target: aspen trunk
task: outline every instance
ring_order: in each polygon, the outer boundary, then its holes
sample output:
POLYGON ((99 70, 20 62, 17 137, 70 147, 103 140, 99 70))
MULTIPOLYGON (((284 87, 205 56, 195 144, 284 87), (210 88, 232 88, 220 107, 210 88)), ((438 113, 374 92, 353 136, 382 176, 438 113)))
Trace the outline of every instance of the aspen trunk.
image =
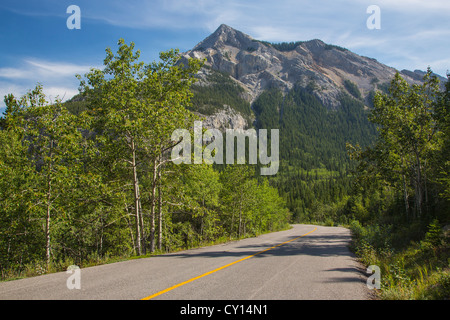
MULTIPOLYGON (((163 168, 159 168, 158 173, 158 249, 162 251, 162 199, 161 180, 161 169, 163 168)), ((161 161, 161 156, 160 158, 160 163, 161 161)))
POLYGON ((416 189, 415 187, 416 193, 416 202, 417 214, 419 218, 422 216, 422 206, 423 196, 422 183, 422 179, 421 166, 420 159, 417 153, 416 154, 417 167, 416 172, 416 189))
POLYGON ((403 177, 403 184, 404 194, 405 212, 408 219, 409 213, 409 205, 408 194, 406 182, 406 178, 404 174, 403 177))
MULTIPOLYGON (((409 197, 407 188, 406 177, 403 173, 402 175, 403 180, 403 184, 404 197, 405 213, 408 220, 409 217, 409 210, 410 212, 409 205, 409 197)), ((403 166, 405 165, 403 155, 401 155, 402 165, 403 166)))
POLYGON ((137 185, 139 197, 139 212, 140 220, 139 218, 140 228, 140 238, 141 248, 142 254, 146 254, 146 248, 145 243, 146 235, 144 229, 144 220, 141 200, 140 197, 140 191, 139 184, 137 185))
POLYGON ((241 201, 239 208, 239 218, 238 233, 238 237, 240 240, 241 236, 241 232, 242 218, 242 203, 241 201))
POLYGON ((50 233, 51 211, 51 182, 49 178, 48 184, 47 205, 46 226, 46 268, 48 272, 48 270, 50 262, 50 246, 51 242, 50 233))
POLYGON ((50 257, 51 251, 50 253, 51 247, 50 249, 51 243, 50 229, 51 219, 51 203, 52 187, 51 178, 53 151, 53 140, 51 140, 50 143, 49 158, 47 178, 47 202, 46 225, 46 230, 45 228, 46 236, 46 269, 48 272, 50 261, 50 257))
POLYGON ((157 158, 155 157, 153 162, 153 173, 152 188, 150 196, 151 202, 151 215, 150 220, 151 218, 150 225, 151 223, 150 230, 150 252, 154 252, 155 250, 155 213, 156 199, 157 167, 157 158))
POLYGON ((137 255, 141 255, 142 254, 141 243, 141 232, 140 227, 141 223, 140 212, 140 200, 138 180, 137 174, 136 161, 136 153, 134 141, 135 140, 131 139, 132 157, 133 182, 134 189, 135 207, 135 216, 136 238, 136 251, 137 255))

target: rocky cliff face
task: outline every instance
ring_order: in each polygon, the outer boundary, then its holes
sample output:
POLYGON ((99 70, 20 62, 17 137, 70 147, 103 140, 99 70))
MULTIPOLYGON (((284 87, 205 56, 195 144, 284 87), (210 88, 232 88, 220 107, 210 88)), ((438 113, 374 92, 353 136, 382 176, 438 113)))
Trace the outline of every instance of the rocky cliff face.
POLYGON ((206 128, 214 128, 223 131, 227 129, 246 129, 250 126, 247 121, 244 117, 229 106, 224 104, 224 108, 219 110, 215 113, 206 117, 202 124, 206 128))
MULTIPOLYGON (((339 96, 343 90, 351 93, 346 84, 351 83, 355 84, 361 94, 362 101, 379 85, 389 82, 398 70, 380 63, 374 59, 357 55, 346 49, 326 44, 320 40, 315 40, 300 42, 283 47, 253 39, 249 36, 226 25, 221 25, 216 31, 189 51, 183 54, 187 57, 192 57, 200 59, 206 59, 206 64, 213 69, 227 73, 245 89, 247 101, 253 102, 262 91, 275 86, 286 92, 295 85, 309 88, 322 103, 330 109, 335 109, 340 107, 339 96)), ((420 81, 419 72, 414 72, 403 70, 402 75, 408 82, 412 83, 420 81)))

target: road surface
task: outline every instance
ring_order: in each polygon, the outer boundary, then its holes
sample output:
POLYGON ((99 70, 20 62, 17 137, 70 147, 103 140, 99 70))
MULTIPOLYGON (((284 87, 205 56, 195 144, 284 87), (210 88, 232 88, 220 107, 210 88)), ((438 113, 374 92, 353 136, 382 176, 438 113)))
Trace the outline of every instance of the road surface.
POLYGON ((367 276, 349 250, 350 232, 346 228, 305 225, 293 225, 293 229, 263 235, 229 243, 157 256, 80 269, 75 280, 75 273, 63 272, 25 279, 0 283, 0 300, 80 300, 159 300, 326 300, 368 300, 370 292, 366 285, 367 276), (73 287, 79 283, 79 289, 73 287))

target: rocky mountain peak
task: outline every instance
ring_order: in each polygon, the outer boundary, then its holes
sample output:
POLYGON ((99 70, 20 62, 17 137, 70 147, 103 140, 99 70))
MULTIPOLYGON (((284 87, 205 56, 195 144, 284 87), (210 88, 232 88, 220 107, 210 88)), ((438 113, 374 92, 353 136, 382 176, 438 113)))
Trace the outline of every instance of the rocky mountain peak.
MULTIPOLYGON (((338 46, 327 44, 318 39, 288 43, 275 44, 263 41, 256 40, 242 32, 222 23, 217 30, 189 51, 184 54, 186 58, 191 57, 202 59, 206 59, 206 65, 213 69, 226 73, 245 89, 248 101, 252 102, 265 90, 272 87, 277 87, 286 92, 296 86, 312 89, 314 95, 326 106, 330 109, 340 108, 340 97, 343 91, 363 101, 367 102, 371 92, 392 79, 397 70, 368 57, 360 56, 344 48, 338 46)), ((410 83, 418 82, 418 72, 410 73, 402 71, 402 75, 410 83)))
POLYGON ((241 49, 249 45, 252 41, 251 37, 224 24, 221 24, 219 28, 204 40, 194 47, 193 51, 198 50, 206 49, 210 48, 217 49, 223 46, 230 46, 241 49))

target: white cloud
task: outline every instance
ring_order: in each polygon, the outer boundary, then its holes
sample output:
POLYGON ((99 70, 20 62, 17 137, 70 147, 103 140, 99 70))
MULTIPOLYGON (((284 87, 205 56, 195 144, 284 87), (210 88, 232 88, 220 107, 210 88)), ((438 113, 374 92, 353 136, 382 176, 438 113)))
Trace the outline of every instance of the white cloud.
POLYGON ((90 66, 77 65, 69 63, 57 63, 39 60, 26 60, 25 62, 32 66, 39 72, 44 75, 50 75, 58 77, 61 76, 65 77, 66 76, 73 76, 78 73, 78 75, 90 70, 90 66))
POLYGON ((78 65, 62 62, 58 63, 34 59, 30 59, 25 59, 20 67, 12 68, 0 68, 0 78, 13 79, 28 79, 32 78, 48 80, 48 78, 55 78, 71 76, 75 76, 77 73, 82 74, 90 70, 89 66, 78 65))
POLYGON ((30 76, 31 74, 32 73, 28 70, 21 69, 17 68, 0 68, 0 78, 15 79, 24 79, 30 76))
MULTIPOLYGON (((55 86, 50 87, 43 87, 43 91, 48 101, 54 101, 58 98, 64 101, 68 100, 78 93, 77 88, 71 87, 55 86)), ((30 87, 2 82, 0 82, 0 95, 2 99, 0 105, 0 111, 5 107, 3 99, 5 96, 12 93, 16 97, 20 97, 26 94, 30 90, 35 87, 30 87)))
POLYGON ((393 10, 405 12, 413 12, 422 13, 430 11, 439 12, 439 13, 446 12, 450 11, 450 2, 447 0, 385 0, 377 0, 377 5, 381 7, 389 10, 393 10))
POLYGON ((27 58, 17 67, 0 68, 0 95, 2 99, 0 103, 0 108, 4 107, 3 97, 8 94, 11 93, 18 97, 23 95, 29 90, 34 88, 37 83, 42 83, 44 92, 49 100, 54 100, 58 97, 64 101, 71 98, 78 93, 78 88, 79 82, 75 77, 76 73, 83 75, 90 70, 90 66, 73 64, 74 63, 48 61, 31 58, 27 58))
POLYGON ((3 98, 7 95, 11 93, 18 96, 22 95, 26 93, 27 89, 19 85, 7 82, 1 81, 0 82, 0 95, 1 99, 0 108, 5 105, 4 104, 3 98))
POLYGON ((53 101, 57 98, 62 99, 60 100, 65 101, 71 98, 77 94, 78 94, 78 90, 76 88, 70 87, 50 87, 48 88, 44 88, 44 92, 48 100, 53 101))
POLYGON ((173 29, 206 27, 209 26, 211 21, 215 20, 234 6, 234 1, 202 0, 157 0, 147 1, 143 0, 125 1, 114 0, 102 5, 97 5, 92 2, 84 6, 90 9, 84 11, 83 16, 85 18, 104 21, 109 24, 116 26, 131 28, 158 28, 173 29))

